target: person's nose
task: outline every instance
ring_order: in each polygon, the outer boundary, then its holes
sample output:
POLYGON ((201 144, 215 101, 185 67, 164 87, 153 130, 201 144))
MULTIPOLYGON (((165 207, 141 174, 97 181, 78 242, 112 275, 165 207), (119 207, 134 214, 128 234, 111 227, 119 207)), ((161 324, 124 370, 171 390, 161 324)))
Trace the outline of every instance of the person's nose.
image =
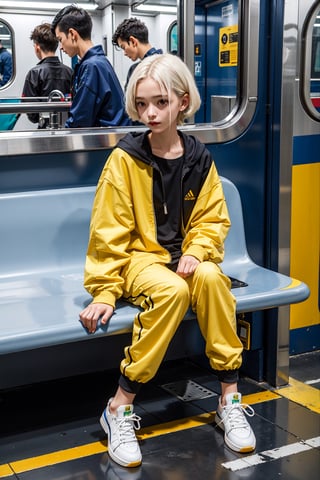
POLYGON ((147 114, 149 119, 151 119, 155 118, 157 113, 156 114, 156 110, 155 107, 151 104, 150 104, 147 109, 147 114))

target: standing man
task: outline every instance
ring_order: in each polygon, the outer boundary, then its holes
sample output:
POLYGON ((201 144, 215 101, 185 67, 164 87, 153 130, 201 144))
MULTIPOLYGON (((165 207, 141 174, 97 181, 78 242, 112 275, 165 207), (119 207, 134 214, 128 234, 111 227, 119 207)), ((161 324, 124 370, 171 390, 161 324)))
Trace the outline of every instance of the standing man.
POLYGON ((58 12, 51 25, 51 29, 60 43, 61 50, 71 57, 77 56, 81 59, 75 68, 72 91, 72 104, 69 117, 65 124, 66 128, 83 127, 109 127, 121 125, 130 125, 131 123, 125 111, 123 93, 121 86, 112 66, 106 57, 101 45, 94 46, 91 39, 92 25, 92 19, 86 11, 73 5, 69 5, 58 12))
MULTIPOLYGON (((40 61, 28 72, 26 76, 22 94, 23 97, 48 97, 53 90, 60 90, 64 95, 71 94, 72 74, 72 69, 62 63, 56 55, 56 51, 58 47, 58 41, 55 35, 51 31, 51 25, 48 23, 44 23, 35 27, 29 38, 33 41, 35 54, 40 61)), ((49 121, 49 116, 41 113, 31 113, 27 116, 32 123, 39 123, 38 128, 47 128, 49 121)))
POLYGON ((7 84, 10 80, 12 76, 12 56, 8 50, 2 45, 1 38, 0 40, 0 87, 1 87, 7 84))
MULTIPOLYGON (((123 50, 125 56, 129 57, 134 63, 137 59, 142 60, 147 57, 154 54, 160 54, 164 53, 161 49, 157 49, 151 46, 149 42, 149 33, 145 24, 136 18, 130 18, 122 21, 118 26, 113 35, 112 40, 113 45, 123 50)), ((138 62, 131 66, 128 72, 125 88, 126 89, 130 78, 134 70, 138 64, 138 62)))

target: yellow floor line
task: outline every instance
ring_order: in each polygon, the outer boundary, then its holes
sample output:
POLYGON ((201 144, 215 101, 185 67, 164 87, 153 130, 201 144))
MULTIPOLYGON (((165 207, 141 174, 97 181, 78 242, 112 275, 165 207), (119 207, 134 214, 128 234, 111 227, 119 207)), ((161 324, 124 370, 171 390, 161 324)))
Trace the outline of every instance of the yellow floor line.
POLYGON ((313 387, 297 380, 289 376, 289 385, 281 388, 275 391, 280 395, 294 402, 306 407, 311 410, 317 413, 320 413, 320 390, 313 387))
MULTIPOLYGON (((141 440, 154 437, 176 432, 178 431, 185 430, 214 422, 215 411, 207 413, 201 414, 183 419, 180 419, 141 429, 136 436, 141 440)), ((257 393, 243 396, 243 402, 251 405, 268 401, 280 398, 277 392, 264 391, 257 393)))
MULTIPOLYGON (((26 459, 11 462, 7 464, 0 465, 0 478, 4 478, 17 474, 53 465, 86 457, 105 452, 107 451, 106 441, 100 441, 55 452, 26 459)), ((206 424, 214 422, 214 418, 215 412, 210 412, 183 419, 181 419, 144 428, 140 430, 137 436, 139 440, 142 440, 200 426, 206 424)), ((263 391, 254 394, 243 396, 243 402, 251 405, 281 398, 278 393, 269 391, 263 391)))
POLYGON ((4 465, 0 465, 0 478, 2 478, 9 477, 14 475, 14 471, 13 473, 11 466, 7 464, 2 464, 4 465))

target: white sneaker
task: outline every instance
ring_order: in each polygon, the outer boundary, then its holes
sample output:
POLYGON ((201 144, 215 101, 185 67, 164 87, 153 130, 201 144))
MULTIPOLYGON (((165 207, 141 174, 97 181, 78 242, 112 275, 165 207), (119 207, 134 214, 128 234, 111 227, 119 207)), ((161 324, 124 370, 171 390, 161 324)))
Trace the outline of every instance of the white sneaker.
POLYGON ((139 445, 134 430, 140 430, 140 417, 133 413, 133 405, 123 405, 118 407, 116 415, 111 414, 109 410, 109 406, 112 400, 110 399, 106 408, 103 412, 100 419, 100 423, 108 438, 108 453, 113 460, 120 465, 126 467, 135 467, 140 465, 142 461, 142 457, 139 445))
POLYGON ((245 416, 245 414, 251 417, 255 414, 253 408, 248 405, 241 404, 241 393, 231 393, 226 396, 226 406, 221 406, 221 397, 219 400, 219 405, 215 417, 215 421, 219 427, 225 431, 224 439, 226 444, 234 451, 244 453, 253 451, 256 446, 256 441, 255 436, 245 416))

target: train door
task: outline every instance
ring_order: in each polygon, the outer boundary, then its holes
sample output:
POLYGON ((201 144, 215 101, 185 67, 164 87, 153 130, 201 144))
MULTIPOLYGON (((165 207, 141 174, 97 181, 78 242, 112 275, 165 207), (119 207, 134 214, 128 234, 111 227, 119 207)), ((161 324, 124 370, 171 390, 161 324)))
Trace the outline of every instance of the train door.
MULTIPOLYGON (((194 55, 193 59, 196 79, 205 105, 196 118, 197 123, 205 122, 206 127, 199 132, 199 137, 207 143, 220 173, 233 181, 239 189, 244 210, 244 220, 249 253, 256 262, 269 268, 279 270, 279 212, 280 144, 279 131, 281 107, 282 42, 284 6, 283 2, 265 2, 257 0, 225 0, 207 1, 199 0, 195 2, 194 29, 194 55)), ((257 379, 265 378, 270 384, 279 385, 287 383, 289 358, 289 315, 278 323, 278 309, 265 312, 256 312, 246 318, 250 332, 250 351, 245 352, 244 363, 246 374, 257 379), (274 355, 265 355, 266 343, 274 345, 274 355), (280 337, 280 350, 277 342, 280 337)), ((188 62, 187 48, 184 48, 188 62)))
MULTIPOLYGON (((204 104, 195 121, 213 124, 214 131, 211 149, 220 172, 234 181, 239 188, 244 206, 249 251, 256 261, 306 282, 311 288, 311 299, 299 305, 279 309, 279 322, 274 322, 275 312, 264 314, 264 320, 253 321, 254 343, 263 349, 262 335, 269 342, 274 340, 273 329, 278 325, 278 337, 283 358, 279 358, 278 378, 272 381, 277 384, 286 383, 288 371, 285 367, 287 352, 296 353, 319 348, 319 184, 320 180, 319 161, 320 142, 319 111, 320 2, 315 0, 286 2, 263 2, 232 0, 202 1, 195 1, 194 58, 195 76, 204 104), (254 107, 254 112, 244 130, 229 136, 223 135, 227 128, 243 109, 245 97, 254 107), (254 89, 255 71, 248 63, 255 54, 253 42, 259 43, 256 65, 257 85, 254 89), (248 30, 259 23, 259 35, 255 38, 248 30), (289 317, 291 330, 288 337, 289 317)), ((262 368, 267 371, 269 359, 264 359, 262 368)), ((270 371, 274 371, 274 365, 270 365, 270 371)))
POLYGON ((293 142, 281 151, 282 177, 283 190, 290 192, 289 186, 292 185, 291 196, 292 210, 290 232, 284 230, 284 214, 280 211, 279 233, 281 245, 286 245, 285 238, 290 234, 290 275, 304 281, 309 285, 311 292, 309 299, 301 304, 290 307, 290 351, 294 354, 320 349, 320 316, 319 312, 320 298, 319 290, 320 260, 320 116, 319 108, 320 88, 320 2, 312 0, 296 1, 290 2, 285 11, 284 32, 284 59, 281 137, 291 136, 293 142))

